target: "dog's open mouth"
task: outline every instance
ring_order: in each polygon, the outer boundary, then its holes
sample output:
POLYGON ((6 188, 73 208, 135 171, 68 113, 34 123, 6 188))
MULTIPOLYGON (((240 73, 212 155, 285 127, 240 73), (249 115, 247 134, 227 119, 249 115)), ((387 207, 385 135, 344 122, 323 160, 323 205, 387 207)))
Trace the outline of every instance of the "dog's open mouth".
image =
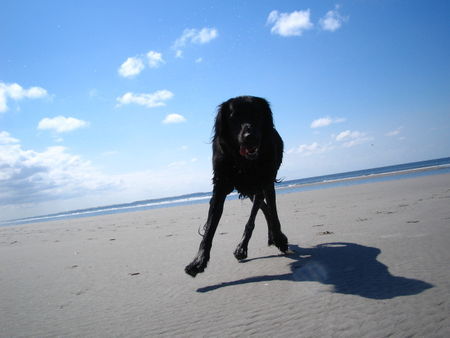
POLYGON ((247 146, 241 145, 240 148, 240 155, 247 158, 248 159, 255 159, 258 154, 258 147, 252 146, 247 146))

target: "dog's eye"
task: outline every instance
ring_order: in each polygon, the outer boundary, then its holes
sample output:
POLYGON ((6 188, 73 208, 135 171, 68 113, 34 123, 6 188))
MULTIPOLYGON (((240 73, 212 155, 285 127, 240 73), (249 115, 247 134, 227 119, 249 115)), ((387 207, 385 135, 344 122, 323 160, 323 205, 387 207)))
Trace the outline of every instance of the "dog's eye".
POLYGON ((229 116, 229 120, 232 122, 236 122, 238 119, 238 118, 237 114, 233 113, 232 112, 229 116))

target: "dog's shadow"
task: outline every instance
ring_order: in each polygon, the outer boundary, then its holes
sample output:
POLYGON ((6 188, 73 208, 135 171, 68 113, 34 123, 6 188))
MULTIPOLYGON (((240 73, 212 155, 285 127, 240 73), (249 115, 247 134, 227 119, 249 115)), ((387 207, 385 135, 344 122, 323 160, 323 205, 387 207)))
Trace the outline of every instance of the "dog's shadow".
MULTIPOLYGON (((304 249, 294 245, 289 246, 291 253, 287 256, 294 261, 290 264, 291 272, 286 274, 257 276, 199 288, 197 292, 205 293, 226 287, 262 282, 277 281, 286 281, 299 282, 312 281, 334 286, 334 293, 350 294, 372 299, 389 299, 400 296, 415 295, 433 287, 433 285, 420 280, 403 277, 394 276, 389 272, 388 267, 377 260, 377 256, 381 253, 380 249, 352 243, 337 242, 321 244, 312 248, 304 249)), ((243 264, 255 260, 272 258, 277 256, 269 256, 244 260, 243 264)))

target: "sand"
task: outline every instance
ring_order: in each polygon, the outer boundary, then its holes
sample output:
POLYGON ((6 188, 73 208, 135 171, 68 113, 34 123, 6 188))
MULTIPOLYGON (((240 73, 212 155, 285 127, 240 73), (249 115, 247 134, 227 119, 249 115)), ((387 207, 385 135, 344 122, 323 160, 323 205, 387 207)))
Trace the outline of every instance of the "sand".
POLYGON ((250 201, 228 201, 215 239, 208 269, 194 279, 184 273, 184 267, 195 256, 200 240, 196 229, 205 222, 208 205, 204 204, 0 228, 0 337, 91 337, 198 336, 331 337, 448 337, 450 332, 450 174, 278 195, 278 206, 283 229, 295 253, 289 256, 281 256, 274 247, 267 247, 267 229, 262 216, 258 215, 247 261, 239 263, 231 254, 240 239, 250 208, 250 201))

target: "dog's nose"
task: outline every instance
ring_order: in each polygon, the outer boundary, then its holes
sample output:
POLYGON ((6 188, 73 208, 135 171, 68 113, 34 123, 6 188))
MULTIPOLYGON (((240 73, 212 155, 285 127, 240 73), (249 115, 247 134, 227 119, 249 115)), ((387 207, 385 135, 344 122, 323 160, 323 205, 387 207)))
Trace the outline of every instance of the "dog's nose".
POLYGON ((250 125, 245 125, 244 128, 242 136, 243 141, 247 143, 247 142, 251 142, 254 138, 254 136, 252 128, 250 125))
POLYGON ((246 124, 243 125, 243 132, 242 136, 244 141, 248 141, 252 138, 253 130, 252 126, 251 125, 246 123, 246 124))

